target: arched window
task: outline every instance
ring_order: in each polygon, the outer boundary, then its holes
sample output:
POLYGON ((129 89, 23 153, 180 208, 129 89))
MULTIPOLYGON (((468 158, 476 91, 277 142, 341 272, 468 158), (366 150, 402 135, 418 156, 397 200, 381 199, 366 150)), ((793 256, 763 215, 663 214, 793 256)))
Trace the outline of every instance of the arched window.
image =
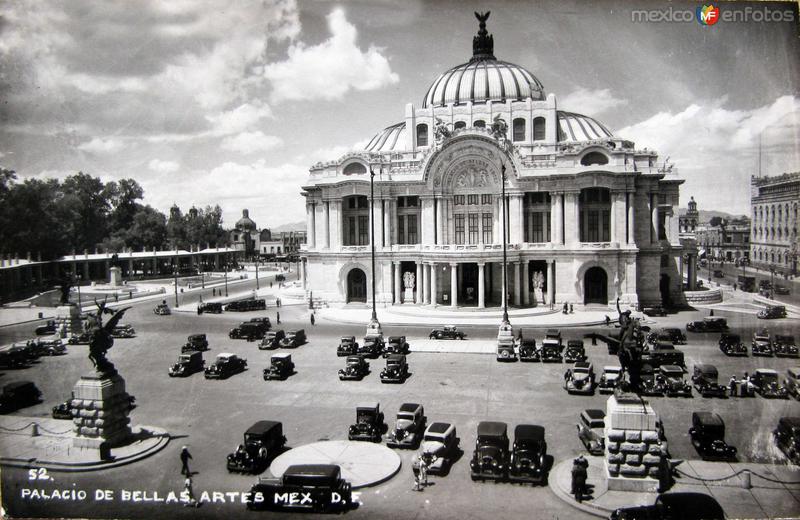
POLYGON ((354 162, 347 165, 343 170, 343 175, 365 174, 367 170, 365 166, 361 163, 357 162, 354 162))
POLYGON ((526 121, 522 118, 515 118, 513 121, 513 141, 525 141, 525 127, 526 121))
POLYGON ((581 158, 581 164, 585 166, 594 165, 604 165, 608 163, 608 158, 604 153, 600 152, 593 151, 588 153, 581 158))
POLYGON ((536 141, 544 140, 546 131, 546 122, 544 117, 536 117, 533 121, 533 140, 536 141))
POLYGON ((428 146, 428 124, 418 124, 416 128, 417 136, 417 146, 419 147, 428 146))
POLYGON ((454 130, 457 130, 461 129, 466 128, 466 122, 464 121, 456 121, 454 125, 454 130))
POLYGON ((473 127, 480 128, 485 128, 486 125, 485 121, 481 120, 477 120, 473 123, 473 127))

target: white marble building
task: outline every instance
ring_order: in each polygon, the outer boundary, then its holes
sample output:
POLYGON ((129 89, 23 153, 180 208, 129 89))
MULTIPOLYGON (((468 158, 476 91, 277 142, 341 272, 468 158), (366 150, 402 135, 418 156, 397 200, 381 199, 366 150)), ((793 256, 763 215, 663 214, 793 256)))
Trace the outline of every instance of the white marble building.
POLYGON ((616 136, 596 119, 560 109, 555 94, 546 94, 543 85, 526 69, 493 57, 493 41, 483 24, 474 39, 472 59, 439 75, 423 98, 422 107, 407 103, 402 121, 377 133, 363 150, 354 151, 333 162, 314 164, 303 190, 307 206, 307 245, 303 253, 303 280, 314 296, 340 302, 371 300, 370 283, 375 276, 376 300, 401 304, 489 307, 502 303, 502 231, 507 228, 509 305, 522 307, 553 302, 612 304, 617 297, 628 303, 644 305, 682 301, 678 205, 680 184, 672 168, 659 168, 655 151, 636 149, 631 141, 616 136), (501 186, 504 166, 508 225, 503 226, 501 186), (371 273, 370 240, 374 239, 376 248, 376 273, 371 273), (374 172, 374 205, 370 201, 370 171, 374 172), (375 237, 370 234, 370 218, 374 219, 375 237))

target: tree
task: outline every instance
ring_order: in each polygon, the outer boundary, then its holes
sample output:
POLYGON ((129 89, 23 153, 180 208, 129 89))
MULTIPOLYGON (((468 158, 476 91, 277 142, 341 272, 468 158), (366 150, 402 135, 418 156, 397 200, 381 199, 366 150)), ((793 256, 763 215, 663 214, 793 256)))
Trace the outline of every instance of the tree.
POLYGON ((712 227, 716 227, 720 226, 723 222, 723 221, 722 217, 718 216, 713 216, 709 221, 709 225, 712 227))
POLYGON ((78 251, 92 249, 102 243, 104 239, 108 234, 109 225, 108 218, 111 205, 109 199, 109 194, 103 182, 98 178, 80 172, 66 178, 62 185, 64 195, 61 200, 62 210, 69 246, 78 251))
POLYGON ((141 186, 133 179, 121 179, 120 181, 108 183, 105 188, 106 195, 109 200, 112 209, 110 217, 112 229, 120 230, 130 228, 133 222, 134 215, 139 211, 142 206, 137 201, 143 198, 144 192, 141 186))
POLYGON ((153 248, 160 248, 167 242, 167 221, 165 215, 148 205, 140 207, 133 217, 132 225, 129 232, 128 246, 138 250, 145 248, 149 250, 153 248))

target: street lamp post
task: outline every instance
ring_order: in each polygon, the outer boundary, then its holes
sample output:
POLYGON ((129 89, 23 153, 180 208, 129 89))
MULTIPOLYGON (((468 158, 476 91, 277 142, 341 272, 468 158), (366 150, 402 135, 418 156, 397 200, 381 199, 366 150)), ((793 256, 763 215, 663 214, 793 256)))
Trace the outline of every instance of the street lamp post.
POLYGON ((255 266, 256 286, 257 290, 261 289, 260 288, 259 281, 259 274, 258 270, 259 264, 259 260, 260 259, 256 258, 255 266))
POLYGON ((228 264, 227 259, 224 265, 224 272, 225 292, 225 297, 228 297, 228 264))
POLYGON ((504 163, 501 166, 501 182, 502 204, 502 214, 503 224, 502 228, 503 244, 503 267, 502 271, 503 279, 503 316, 502 320, 503 324, 509 324, 508 312, 507 311, 508 295, 507 272, 507 215, 505 189, 506 175, 506 167, 504 163))
POLYGON ((175 306, 177 307, 179 306, 178 293, 178 268, 177 264, 174 268, 174 288, 175 306))
POLYGON ((79 311, 81 308, 81 293, 80 289, 81 275, 76 275, 75 274, 78 297, 78 305, 79 311))
POLYGON ((770 299, 774 299, 774 276, 776 268, 775 264, 770 264, 769 268, 770 272, 770 299))
POLYGON ((377 318, 376 307, 376 288, 375 283, 376 271, 375 248, 375 239, 374 222, 375 218, 374 207, 374 171, 370 166, 370 232, 371 254, 371 267, 372 275, 371 279, 372 307, 371 319, 367 327, 367 335, 377 335, 382 336, 382 332, 380 324, 377 318))

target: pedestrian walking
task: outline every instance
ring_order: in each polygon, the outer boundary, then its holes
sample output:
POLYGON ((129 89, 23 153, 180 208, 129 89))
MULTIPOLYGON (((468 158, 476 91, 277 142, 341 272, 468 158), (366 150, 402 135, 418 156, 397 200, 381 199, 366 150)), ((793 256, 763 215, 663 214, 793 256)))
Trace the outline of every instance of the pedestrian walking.
POLYGON ((273 286, 273 282, 271 280, 270 282, 270 288, 274 287, 273 286))
POLYGON ((565 302, 564 301, 562 313, 566 315, 568 312, 568 304, 565 302))
POLYGON ((419 480, 423 490, 428 484, 427 473, 430 462, 430 455, 424 452, 420 459, 419 470, 419 480))
POLYGON ((200 503, 195 499, 193 491, 193 485, 192 481, 191 476, 187 476, 184 482, 184 492, 185 494, 183 498, 187 500, 184 504, 185 507, 199 507, 200 503))
POLYGON ((570 314, 574 313, 574 310, 573 305, 571 302, 569 305, 569 310, 570 314))
POLYGON ((581 460, 582 456, 573 460, 573 466, 571 474, 571 490, 577 502, 582 502, 585 489, 586 477, 587 475, 586 468, 581 460))
POLYGON ((310 316, 310 321, 312 326, 316 325, 315 324, 315 316, 313 312, 313 310, 310 316))
POLYGON ((276 323, 279 324, 281 323, 280 314, 280 312, 276 312, 276 323))
POLYGON ((611 322, 611 320, 609 316, 607 315, 605 315, 605 324, 607 327, 610 326, 611 322))
POLYGON ((280 298, 277 298, 276 301, 277 307, 281 307, 282 305, 282 303, 280 298))
POLYGON ((184 445, 181 450, 180 459, 182 464, 181 473, 187 476, 191 476, 191 472, 189 468, 188 462, 192 457, 189 451, 187 446, 184 445))
POLYGON ((736 396, 737 392, 737 387, 736 389, 737 382, 735 376, 732 375, 729 382, 729 396, 733 397, 736 396))

